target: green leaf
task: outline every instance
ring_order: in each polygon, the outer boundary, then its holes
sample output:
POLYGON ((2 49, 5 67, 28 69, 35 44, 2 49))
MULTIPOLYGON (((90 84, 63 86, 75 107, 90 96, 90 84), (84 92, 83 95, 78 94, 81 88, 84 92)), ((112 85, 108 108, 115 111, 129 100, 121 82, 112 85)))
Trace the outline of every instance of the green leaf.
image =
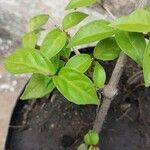
POLYGON ((141 33, 127 32, 121 31, 123 32, 119 31, 121 32, 116 33, 116 36, 115 37, 118 44, 122 51, 125 53, 140 65, 142 65, 143 61, 143 55, 146 45, 145 38, 144 40, 144 35, 141 33))
POLYGON ((104 86, 106 79, 106 74, 104 68, 97 62, 94 68, 93 77, 94 85, 95 83, 96 87, 100 88, 104 87, 104 86))
POLYGON ((150 5, 148 5, 144 8, 148 11, 150 11, 150 5))
POLYGON ((87 145, 83 143, 83 144, 80 145, 77 150, 88 150, 88 146, 87 145))
POLYGON ((105 61, 112 60, 116 59, 119 55, 120 53, 120 49, 117 44, 114 38, 115 37, 111 37, 106 39, 105 39, 99 42, 94 49, 94 57, 101 60, 105 61))
POLYGON ((55 68, 56 71, 56 73, 60 65, 60 55, 58 54, 56 55, 49 60, 53 63, 53 64, 55 68))
POLYGON ((71 53, 71 48, 67 48, 68 42, 68 40, 65 45, 61 51, 60 54, 60 56, 62 56, 66 58, 69 58, 71 53))
POLYGON ((72 9, 86 6, 89 6, 97 2, 95 1, 97 0, 71 0, 67 6, 66 9, 72 9))
POLYGON ((81 73, 66 67, 64 68, 62 68, 58 75, 53 77, 53 80, 54 84, 64 97, 69 100, 69 101, 74 103, 80 105, 90 104, 99 105, 100 102, 99 101, 96 91, 92 82, 88 77, 81 73))
POLYGON ((30 32, 28 33, 27 33, 23 36, 22 40, 22 44, 24 48, 35 48, 36 44, 37 44, 38 36, 39 34, 34 33, 36 32, 30 32))
POLYGON ((67 39, 66 33, 62 31, 59 29, 55 29, 51 31, 46 35, 46 36, 41 46, 41 52, 50 59, 51 58, 57 54, 62 50, 66 43, 67 39))
POLYGON ((121 30, 135 32, 149 32, 150 30, 150 12, 146 10, 142 9, 138 9, 136 10, 128 16, 122 17, 115 21, 111 24, 110 25, 110 26, 121 30))
POLYGON ((41 15, 34 16, 34 17, 30 19, 29 24, 29 31, 39 30, 46 22, 47 24, 48 18, 49 20, 49 15, 45 14, 41 14, 41 15))
POLYGON ((28 73, 39 73, 47 75, 53 75, 55 73, 55 69, 53 64, 39 51, 35 49, 25 48, 21 48, 19 49, 18 49, 8 57, 5 61, 5 66, 8 71, 15 74, 28 73))
POLYGON ((143 71, 144 75, 145 85, 146 87, 150 86, 150 42, 149 42, 145 50, 143 60, 143 71))
POLYGON ((95 149, 92 145, 90 146, 89 146, 88 150, 95 150, 95 149))
POLYGON ((92 145, 87 149, 90 150, 101 150, 97 147, 92 145))
POLYGON ((66 67, 73 69, 75 69, 75 70, 80 72, 83 73, 87 71, 90 66, 92 62, 92 60, 90 56, 91 55, 85 54, 78 54, 80 55, 76 55, 70 58, 68 62, 66 63, 66 67))
POLYGON ((69 47, 73 47, 78 45, 85 44, 93 42, 104 39, 113 35, 115 31, 114 30, 114 29, 108 26, 109 24, 110 23, 104 20, 95 20, 97 21, 93 21, 89 23, 88 23, 80 28, 71 40, 68 46, 69 47))
POLYGON ((82 12, 72 12, 70 13, 64 17, 63 22, 62 20, 62 25, 64 29, 67 29, 72 27, 78 24, 79 23, 88 16, 88 15, 82 12))
POLYGON ((59 67, 61 68, 65 66, 65 61, 61 60, 60 59, 60 63, 59 67))
POLYGON ((40 74, 33 74, 28 83, 26 86, 26 87, 21 97, 22 100, 37 98, 43 97, 44 96, 50 93, 54 88, 55 87, 52 80, 52 77, 50 77, 40 74))
POLYGON ((93 130, 90 130, 84 137, 84 142, 88 145, 97 145, 99 142, 99 137, 98 133, 93 130))

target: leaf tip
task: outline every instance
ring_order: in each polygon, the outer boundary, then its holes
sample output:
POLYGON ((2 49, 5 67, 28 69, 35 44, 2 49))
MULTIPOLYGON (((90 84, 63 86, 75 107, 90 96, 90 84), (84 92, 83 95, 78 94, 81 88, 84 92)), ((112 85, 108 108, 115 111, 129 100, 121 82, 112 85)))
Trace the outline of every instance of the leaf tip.
POLYGON ((145 81, 145 87, 149 87, 150 85, 150 83, 145 81))
POLYGON ((20 100, 27 100, 29 98, 26 98, 26 95, 25 97, 23 93, 20 98, 20 100))

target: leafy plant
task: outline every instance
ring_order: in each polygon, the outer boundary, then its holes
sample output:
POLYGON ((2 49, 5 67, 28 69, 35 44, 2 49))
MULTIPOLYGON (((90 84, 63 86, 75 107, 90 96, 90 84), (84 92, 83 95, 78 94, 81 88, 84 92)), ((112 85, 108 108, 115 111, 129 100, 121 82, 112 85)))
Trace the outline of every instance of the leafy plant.
POLYGON ((84 142, 88 145, 97 145, 99 142, 99 135, 94 131, 90 130, 84 137, 84 142))
POLYGON ((84 143, 81 144, 78 148, 78 150, 97 150, 99 149, 95 146, 98 144, 100 139, 99 138, 99 134, 93 130, 90 130, 84 137, 84 143))
MULTIPOLYGON (((17 74, 28 73, 32 74, 31 78, 26 86, 25 90, 21 97, 24 100, 42 97, 50 93, 56 87, 68 101, 80 105, 92 104, 95 105, 100 105, 100 92, 105 86, 106 78, 107 76, 103 67, 100 63, 103 61, 111 61, 119 57, 120 54, 124 53, 127 55, 137 63, 143 71, 145 84, 146 88, 150 86, 150 44, 149 39, 145 39, 150 31, 150 11, 145 9, 138 9, 129 15, 112 21, 102 20, 94 20, 84 25, 77 31, 72 38, 66 30, 78 24, 89 16, 83 12, 76 11, 72 11, 63 18, 62 27, 56 27, 48 32, 41 45, 36 44, 40 34, 43 30, 43 27, 48 20, 49 16, 50 15, 44 14, 33 17, 29 22, 28 27, 28 32, 22 37, 22 47, 13 52, 5 61, 5 67, 10 73, 17 74), (77 46, 84 44, 87 44, 97 42, 92 55, 84 54, 70 55, 72 50, 77 46)), ((78 148, 81 150, 95 150, 100 138, 95 131, 91 131, 84 137, 85 144, 83 144, 78 148)), ((94 4, 97 0, 71 0, 65 9, 73 9, 94 4)))

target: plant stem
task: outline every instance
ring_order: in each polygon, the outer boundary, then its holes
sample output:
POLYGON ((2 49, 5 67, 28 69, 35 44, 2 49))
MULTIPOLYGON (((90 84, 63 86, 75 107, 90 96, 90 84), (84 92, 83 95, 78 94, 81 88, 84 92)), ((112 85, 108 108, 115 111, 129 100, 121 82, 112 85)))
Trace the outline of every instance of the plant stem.
POLYGON ((103 102, 98 113, 96 117, 96 119, 94 123, 93 130, 95 130, 98 134, 101 131, 103 123, 105 119, 111 103, 117 93, 117 89, 119 81, 123 71, 123 69, 125 65, 127 60, 127 56, 122 52, 121 52, 116 64, 115 68, 114 69, 111 77, 108 84, 104 87, 103 91, 103 95, 104 97, 103 102))
MULTIPOLYGON (((104 122, 107 115, 108 111, 110 107, 110 105, 116 95, 118 91, 118 89, 117 89, 120 78, 123 72, 124 67, 127 61, 127 56, 122 52, 121 52, 116 64, 115 68, 114 69, 108 84, 104 87, 103 92, 103 101, 99 111, 97 114, 93 127, 93 131, 94 129, 98 134, 101 131, 103 123, 104 122)), ((144 8, 146 6, 147 2, 147 0, 140 0, 138 4, 137 8, 144 8)), ((106 9, 105 9, 106 11, 108 10, 106 9)), ((112 19, 114 19, 113 17, 112 19)))

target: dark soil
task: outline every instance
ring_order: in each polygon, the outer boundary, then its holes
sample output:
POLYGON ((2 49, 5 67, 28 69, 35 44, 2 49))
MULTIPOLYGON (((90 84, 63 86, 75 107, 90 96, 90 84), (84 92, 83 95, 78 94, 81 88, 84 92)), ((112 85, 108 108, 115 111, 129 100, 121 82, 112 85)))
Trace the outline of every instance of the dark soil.
MULTIPOLYGON (((76 150, 78 145, 81 143, 84 135, 88 130, 92 128, 93 122, 95 118, 96 112, 96 106, 78 106, 71 103, 65 100, 58 91, 54 91, 49 97, 45 97, 38 100, 33 104, 33 101, 18 101, 16 108, 15 108, 11 123, 10 124, 10 129, 6 146, 6 150, 76 150), (28 116, 26 112, 29 112, 28 116)), ((133 78, 132 83, 127 81, 132 74, 139 71, 135 65, 129 61, 119 85, 120 92, 113 102, 110 109, 101 134, 100 135, 101 137, 100 150, 150 150, 150 89, 146 88, 142 85, 142 78, 137 79, 133 78)), ((114 65, 112 61, 109 65, 105 64, 109 77, 114 65)))

